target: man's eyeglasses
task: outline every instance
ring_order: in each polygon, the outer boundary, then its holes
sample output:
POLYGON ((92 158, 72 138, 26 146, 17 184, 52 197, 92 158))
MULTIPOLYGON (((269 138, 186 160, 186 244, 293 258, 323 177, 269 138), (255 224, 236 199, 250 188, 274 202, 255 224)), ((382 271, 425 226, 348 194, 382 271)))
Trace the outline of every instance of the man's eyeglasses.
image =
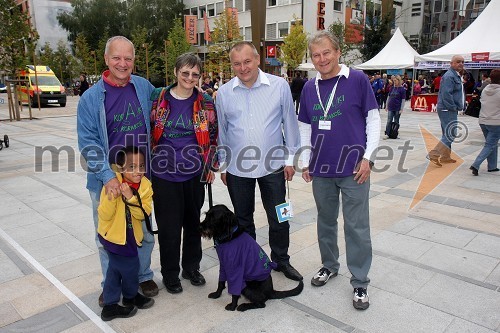
POLYGON ((180 73, 183 78, 189 78, 190 76, 194 79, 199 79, 201 75, 198 73, 191 73, 187 71, 184 71, 180 72, 180 73))

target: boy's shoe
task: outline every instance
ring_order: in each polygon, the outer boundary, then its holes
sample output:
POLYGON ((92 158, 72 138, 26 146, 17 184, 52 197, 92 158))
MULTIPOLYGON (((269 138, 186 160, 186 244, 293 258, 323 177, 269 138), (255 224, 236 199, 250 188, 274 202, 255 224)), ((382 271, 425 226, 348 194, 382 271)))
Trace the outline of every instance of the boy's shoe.
POLYGON ((159 294, 159 289, 156 283, 152 280, 148 280, 148 281, 141 282, 140 285, 141 290, 144 296, 149 297, 153 297, 159 294))
POLYGON ((333 273, 331 271, 324 267, 322 267, 314 276, 311 280, 311 284, 315 286, 321 286, 325 285, 330 278, 333 277, 337 276, 337 272, 333 273))
POLYGON ((354 288, 353 303, 354 308, 360 310, 366 310, 369 306, 369 297, 367 293, 367 289, 365 288, 354 288))
POLYGON ((112 320, 116 318, 126 318, 131 317, 135 315, 137 311, 137 307, 133 306, 127 306, 129 307, 118 305, 120 304, 114 304, 110 305, 105 305, 101 313, 101 319, 104 321, 108 321, 112 320))
POLYGON ((389 139, 389 136, 388 135, 384 135, 383 138, 383 140, 385 140, 389 139))
POLYGON ((155 303, 154 299, 147 297, 146 297, 139 293, 137 293, 137 294, 134 298, 130 299, 124 297, 122 301, 123 305, 126 306, 134 306, 134 305, 139 309, 146 309, 151 307, 155 303))

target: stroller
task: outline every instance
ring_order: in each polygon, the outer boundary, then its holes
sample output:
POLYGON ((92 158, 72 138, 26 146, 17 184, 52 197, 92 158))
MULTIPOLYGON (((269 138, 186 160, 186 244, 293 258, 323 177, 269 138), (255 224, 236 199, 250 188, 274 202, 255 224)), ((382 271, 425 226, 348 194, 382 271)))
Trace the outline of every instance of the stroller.
POLYGON ((3 140, 0 139, 0 150, 4 149, 3 148, 3 146, 4 144, 7 149, 9 146, 9 139, 8 135, 4 135, 3 140))

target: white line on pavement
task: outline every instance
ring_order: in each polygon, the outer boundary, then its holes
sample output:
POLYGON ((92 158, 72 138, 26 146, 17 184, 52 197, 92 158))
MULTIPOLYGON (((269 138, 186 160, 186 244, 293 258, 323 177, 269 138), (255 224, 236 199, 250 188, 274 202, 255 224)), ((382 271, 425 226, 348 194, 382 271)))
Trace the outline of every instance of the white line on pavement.
POLYGON ((111 327, 101 320, 101 318, 97 315, 84 303, 45 268, 37 261, 26 251, 13 239, 2 229, 0 227, 0 236, 6 241, 21 255, 37 270, 43 275, 57 288, 76 306, 97 326, 104 332, 109 333, 117 333, 111 327))

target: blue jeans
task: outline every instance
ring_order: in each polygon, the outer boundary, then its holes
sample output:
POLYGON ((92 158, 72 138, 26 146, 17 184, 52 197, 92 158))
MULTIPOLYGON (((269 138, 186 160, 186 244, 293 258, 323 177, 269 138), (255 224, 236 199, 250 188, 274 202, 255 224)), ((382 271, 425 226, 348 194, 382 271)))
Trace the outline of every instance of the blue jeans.
POLYGON ((385 134, 388 135, 389 135, 391 127, 391 123, 394 121, 395 123, 399 124, 399 120, 401 115, 399 111, 399 110, 397 111, 388 111, 388 115, 387 120, 385 134))
POLYGON ((475 160, 472 166, 478 169, 483 161, 487 158, 487 166, 488 170, 492 170, 497 168, 498 144, 500 137, 500 125, 488 125, 480 124, 481 129, 485 138, 485 143, 483 148, 475 160))
POLYGON ((443 111, 438 109, 437 111, 440 121, 442 132, 442 136, 440 141, 449 148, 451 149, 451 145, 456 137, 457 133, 458 111, 443 111))
MULTIPOLYGON (((138 255, 140 264, 139 273, 139 283, 154 279, 153 278, 153 272, 150 267, 151 263, 151 255, 155 242, 154 235, 150 234, 147 230, 145 223, 143 221, 142 226, 144 237, 142 243, 142 247, 138 247, 138 255)), ((98 213, 97 209, 100 201, 100 193, 89 191, 92 204, 94 225, 96 230, 95 237, 96 244, 99 252, 99 256, 103 278, 101 285, 103 288, 106 275, 108 270, 109 260, 107 252, 103 247, 98 238, 97 230, 98 220, 98 213)))

